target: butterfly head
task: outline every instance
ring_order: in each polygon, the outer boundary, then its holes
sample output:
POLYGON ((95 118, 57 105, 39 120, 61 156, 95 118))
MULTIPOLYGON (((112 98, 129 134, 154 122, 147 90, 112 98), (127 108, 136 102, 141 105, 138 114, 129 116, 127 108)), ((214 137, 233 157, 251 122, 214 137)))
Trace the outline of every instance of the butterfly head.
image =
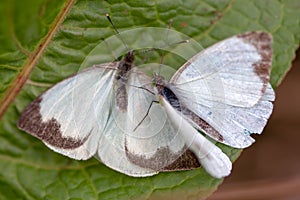
POLYGON ((125 63, 129 66, 132 66, 134 61, 134 54, 133 50, 130 50, 123 59, 124 63, 125 63))
POLYGON ((167 84, 164 78, 164 77, 161 76, 157 74, 155 74, 153 80, 153 84, 157 89, 159 94, 164 88, 165 88, 167 84))

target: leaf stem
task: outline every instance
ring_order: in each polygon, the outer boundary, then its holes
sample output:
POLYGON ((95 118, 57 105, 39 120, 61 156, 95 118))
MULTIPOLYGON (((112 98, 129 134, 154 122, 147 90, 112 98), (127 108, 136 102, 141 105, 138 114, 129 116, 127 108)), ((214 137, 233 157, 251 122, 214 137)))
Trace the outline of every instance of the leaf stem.
POLYGON ((11 103, 15 98, 18 94, 26 82, 29 77, 32 70, 37 63, 41 57, 58 30, 60 29, 60 27, 66 16, 71 9, 73 4, 74 4, 75 0, 68 0, 65 4, 53 23, 47 35, 42 39, 40 43, 35 50, 29 54, 27 59, 22 69, 16 77, 15 79, 5 93, 3 97, 0 101, 0 120, 4 114, 11 103))

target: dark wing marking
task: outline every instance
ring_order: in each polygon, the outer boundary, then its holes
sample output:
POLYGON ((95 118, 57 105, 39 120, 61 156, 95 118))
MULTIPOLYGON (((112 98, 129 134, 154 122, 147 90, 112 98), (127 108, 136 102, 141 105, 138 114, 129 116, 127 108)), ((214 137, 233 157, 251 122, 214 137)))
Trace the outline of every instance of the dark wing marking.
POLYGON ((189 150, 184 146, 180 152, 175 152, 177 153, 172 152, 168 147, 162 147, 158 148, 154 155, 148 158, 147 159, 145 155, 137 155, 132 152, 128 151, 127 146, 125 143, 125 149, 126 155, 131 162, 139 166, 157 171, 170 171, 185 170, 192 169, 200 167, 199 160, 198 162, 197 158, 193 152, 189 150), (170 160, 175 160, 171 163, 170 165, 170 160))
POLYGON ((26 108, 23 112, 18 122, 18 126, 20 129, 25 131, 47 143, 51 145, 59 148, 68 149, 74 149, 84 144, 84 142, 88 139, 89 135, 87 135, 84 139, 78 140, 74 138, 68 137, 63 137, 61 130, 60 131, 61 126, 57 120, 53 118, 45 122, 42 121, 42 117, 40 111, 40 103, 42 100, 41 96, 36 99, 28 106, 26 108))
POLYGON ((264 86, 262 89, 263 94, 265 91, 270 78, 271 65, 272 61, 272 45, 271 47, 272 42, 272 38, 270 34, 263 32, 251 32, 243 34, 237 35, 238 38, 242 38, 244 42, 254 45, 261 57, 261 60, 252 64, 258 76, 260 77, 264 84, 264 86))
POLYGON ((188 170, 198 168, 201 166, 197 158, 193 152, 189 150, 186 150, 183 154, 178 157, 174 162, 167 166, 162 169, 162 171, 171 171, 184 170, 188 170))

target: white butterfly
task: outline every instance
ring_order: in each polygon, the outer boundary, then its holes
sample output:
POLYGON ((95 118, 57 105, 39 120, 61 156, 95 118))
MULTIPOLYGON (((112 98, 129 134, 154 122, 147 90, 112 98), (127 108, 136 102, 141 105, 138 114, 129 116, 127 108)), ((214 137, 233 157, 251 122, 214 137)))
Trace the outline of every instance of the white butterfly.
POLYGON ((244 148, 250 146, 254 141, 250 134, 260 134, 272 112, 275 95, 273 90, 269 82, 272 59, 272 36, 264 32, 250 32, 237 35, 216 44, 196 55, 181 67, 171 79, 169 86, 185 108, 192 112, 206 122, 198 121, 188 114, 186 116, 189 121, 198 129, 204 132, 215 140, 236 148, 244 148))
MULTIPOLYGON (((199 163, 213 176, 219 178, 226 176, 230 173, 232 165, 229 158, 216 146, 196 131, 196 129, 200 130, 215 140, 236 148, 244 148, 250 146, 254 141, 250 134, 260 134, 265 126, 273 108, 272 102, 275 97, 274 92, 269 82, 270 69, 272 60, 272 53, 271 48, 272 38, 269 34, 262 32, 251 32, 232 37, 218 43, 193 57, 176 72, 169 82, 165 81, 162 77, 158 76, 154 78, 156 92, 161 106, 161 109, 165 111, 170 126, 178 133, 178 137, 184 144, 177 144, 173 150, 167 150, 179 156, 186 146, 199 163)), ((159 157, 154 152, 152 157, 143 157, 143 152, 147 152, 149 146, 164 148, 171 147, 166 143, 161 142, 160 145, 155 145, 160 142, 153 140, 149 140, 149 145, 142 145, 138 153, 134 153, 135 155, 134 159, 145 162, 159 157)), ((161 135, 157 140, 167 137, 162 130, 161 135)), ((180 165, 176 159, 171 166, 180 165)), ((134 144, 131 149, 133 153, 137 144, 134 144)))
POLYGON ((220 42, 195 56, 179 69, 168 84, 159 77, 155 77, 155 89, 151 85, 151 79, 133 66, 133 55, 130 51, 122 61, 97 65, 62 81, 44 93, 29 105, 22 114, 18 124, 19 128, 39 138, 50 148, 57 152, 75 159, 87 159, 96 154, 102 162, 111 168, 131 176, 149 176, 162 171, 170 171, 196 168, 202 165, 213 176, 219 178, 229 175, 231 168, 231 163, 228 157, 217 147, 195 130, 199 129, 218 141, 234 147, 243 148, 249 146, 254 140, 250 137, 249 133, 261 133, 272 111, 272 102, 274 98, 274 93, 268 81, 270 72, 272 52, 271 47, 271 35, 264 33, 253 32, 235 36, 220 42), (158 98, 161 104, 151 104, 158 98), (153 91, 157 93, 157 97, 153 95, 153 91))

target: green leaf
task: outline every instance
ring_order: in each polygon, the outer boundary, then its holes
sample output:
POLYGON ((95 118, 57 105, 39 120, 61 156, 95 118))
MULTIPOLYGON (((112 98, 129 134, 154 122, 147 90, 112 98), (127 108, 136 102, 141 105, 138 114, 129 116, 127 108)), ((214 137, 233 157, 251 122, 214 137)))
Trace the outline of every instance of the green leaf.
MULTIPOLYGON (((161 173, 153 177, 141 178, 132 178, 109 169, 95 159, 91 159, 87 161, 76 161, 60 155, 48 149, 42 142, 19 130, 15 125, 24 107, 49 86, 76 72, 87 55, 102 39, 114 35, 113 29, 105 17, 105 13, 110 13, 114 22, 120 31, 128 30, 136 27, 167 27, 170 19, 173 19, 173 29, 185 34, 198 41, 205 47, 230 36, 252 30, 261 30, 270 32, 274 39, 273 49, 274 53, 271 83, 275 87, 279 84, 289 69, 299 44, 300 32, 300 2, 296 0, 245 1, 241 0, 232 1, 226 0, 218 1, 212 0, 198 1, 194 0, 184 1, 169 0, 163 1, 101 1, 93 0, 87 1, 31 0, 18 1, 4 0, 0 6, 0 103, 0 115, 3 115, 0 125, 0 199, 155 199, 160 198, 203 199, 211 194, 222 181, 211 177, 202 169, 181 172, 161 173)), ((239 155, 240 151, 223 145, 219 145, 234 161, 239 155)), ((167 55, 166 61, 176 69, 183 63, 178 63, 176 59, 172 59, 171 55, 167 55)))

